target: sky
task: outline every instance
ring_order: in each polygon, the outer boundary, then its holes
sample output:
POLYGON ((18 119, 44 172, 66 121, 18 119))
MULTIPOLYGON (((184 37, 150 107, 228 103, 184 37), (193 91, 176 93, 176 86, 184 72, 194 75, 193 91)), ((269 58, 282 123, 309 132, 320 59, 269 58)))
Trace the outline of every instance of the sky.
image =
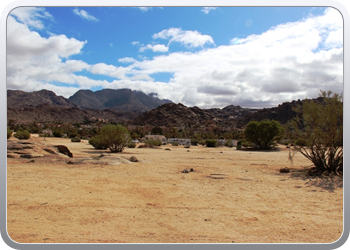
POLYGON ((81 89, 97 90, 126 88, 151 93, 157 93, 160 99, 167 99, 190 107, 195 106, 202 108, 222 108, 232 104, 248 108, 269 108, 293 100, 318 97, 320 90, 331 90, 337 93, 343 93, 343 20, 341 14, 334 8, 305 7, 152 7, 20 7, 11 11, 7 19, 7 89, 20 90, 29 92, 46 89, 68 98, 81 89))

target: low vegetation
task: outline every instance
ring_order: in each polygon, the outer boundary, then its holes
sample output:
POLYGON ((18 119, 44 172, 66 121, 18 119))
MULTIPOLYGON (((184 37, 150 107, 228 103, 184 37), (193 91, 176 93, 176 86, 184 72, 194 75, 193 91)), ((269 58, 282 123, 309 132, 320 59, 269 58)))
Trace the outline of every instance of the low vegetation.
POLYGON ((128 130, 124 127, 119 124, 117 125, 108 124, 110 125, 104 125, 101 129, 97 136, 94 137, 89 140, 89 143, 97 149, 106 149, 108 148, 111 152, 115 153, 122 152, 126 146, 130 143, 131 139, 128 130))
MULTIPOLYGON (((269 120, 267 119, 259 122, 257 121, 252 121, 248 123, 243 133, 246 140, 254 144, 258 148, 263 150, 271 148, 272 145, 275 140, 279 140, 280 138, 284 136, 285 130, 280 123, 274 120, 269 120)), ((244 146, 243 143, 242 146, 244 146)))
POLYGON ((14 137, 15 137, 21 140, 28 139, 30 138, 30 132, 27 130, 18 130, 20 131, 16 131, 15 135, 14 133, 14 137))
POLYGON ((318 173, 327 173, 331 175, 339 175, 343 173, 343 100, 342 96, 338 94, 334 94, 330 91, 321 91, 320 97, 324 97, 324 102, 323 104, 312 101, 305 101, 302 106, 301 106, 294 110, 299 114, 293 121, 289 123, 287 134, 291 141, 297 139, 296 143, 293 148, 293 150, 300 153, 313 163, 318 173))

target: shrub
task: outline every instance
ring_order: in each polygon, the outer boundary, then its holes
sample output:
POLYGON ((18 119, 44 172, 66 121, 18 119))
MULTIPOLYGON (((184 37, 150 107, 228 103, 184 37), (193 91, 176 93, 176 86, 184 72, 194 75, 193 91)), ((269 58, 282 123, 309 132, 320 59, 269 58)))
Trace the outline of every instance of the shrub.
POLYGON ((172 141, 172 146, 178 146, 179 144, 179 143, 174 141, 173 143, 172 141))
POLYGON ((255 145, 253 143, 248 141, 245 141, 241 143, 241 146, 246 147, 251 147, 255 145))
POLYGON ((233 147, 233 143, 232 139, 230 139, 225 142, 225 146, 231 148, 233 147))
POLYGON ((54 137, 62 137, 63 134, 62 131, 58 130, 53 130, 55 131, 52 131, 54 137))
POLYGON ((71 138, 71 142, 81 142, 81 139, 77 137, 73 138, 71 138))
POLYGON ((266 149, 270 147, 275 138, 283 136, 285 131, 283 127, 282 127, 280 123, 274 120, 269 120, 267 119, 259 122, 257 121, 253 121, 249 122, 244 130, 244 137, 249 141, 255 144, 258 148, 262 149, 266 149))
POLYGON ((216 147, 217 145, 217 140, 213 139, 209 139, 205 140, 205 145, 208 147, 216 147))
POLYGON ((104 150, 108 148, 108 143, 107 141, 103 139, 101 135, 97 135, 93 137, 89 140, 89 144, 90 144, 96 149, 104 150))
POLYGON ((154 146, 159 146, 161 145, 161 141, 158 139, 147 139, 146 141, 145 139, 145 144, 147 147, 154 146))
POLYGON ((309 100, 304 101, 302 106, 300 106, 294 110, 298 115, 289 125, 287 133, 291 139, 297 138, 296 145, 293 150, 300 153, 314 164, 316 169, 320 173, 325 172, 331 174, 342 174, 343 170, 343 100, 342 96, 338 94, 334 94, 330 91, 321 91, 320 97, 323 97, 324 103, 319 103, 309 100))
POLYGON ((119 124, 117 125, 108 124, 110 125, 104 125, 101 129, 98 135, 93 138, 97 138, 94 140, 90 139, 89 142, 92 145, 96 148, 94 145, 95 145, 99 148, 103 149, 104 147, 109 148, 111 152, 115 153, 120 152, 122 152, 131 140, 128 130, 124 127, 119 124))
POLYGON ((136 144, 132 142, 128 144, 127 147, 130 148, 135 148, 136 146, 136 144))
POLYGON ((191 145, 196 146, 198 145, 199 141, 197 139, 193 138, 191 140, 191 145))
POLYGON ((15 137, 21 140, 24 139, 28 139, 30 138, 30 134, 28 130, 18 130, 20 131, 16 131, 15 135, 14 133, 14 137, 15 137))
POLYGON ((7 128, 7 139, 9 139, 12 135, 13 131, 8 127, 7 128))

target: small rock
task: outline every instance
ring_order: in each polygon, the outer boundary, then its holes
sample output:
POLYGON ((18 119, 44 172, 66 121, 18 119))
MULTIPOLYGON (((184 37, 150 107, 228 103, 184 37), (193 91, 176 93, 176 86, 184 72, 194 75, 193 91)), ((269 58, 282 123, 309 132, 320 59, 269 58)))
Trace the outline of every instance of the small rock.
POLYGON ((283 168, 281 168, 280 171, 280 173, 289 173, 290 171, 291 170, 287 167, 283 168))
POLYGON ((182 173, 185 173, 194 172, 193 168, 189 168, 191 169, 187 168, 183 170, 182 173))
POLYGON ((14 155, 8 154, 7 153, 7 158, 16 158, 14 155))
POLYGON ((68 161, 67 164, 76 164, 72 161, 68 161))
POLYGON ((135 156, 131 156, 133 157, 130 157, 130 161, 133 162, 138 162, 138 160, 135 156))
POLYGON ((26 158, 29 159, 34 157, 30 154, 22 154, 21 153, 20 158, 26 158))
POLYGON ((165 150, 172 151, 170 150, 172 149, 168 148, 163 149, 165 150))
POLYGON ((35 163, 35 160, 33 159, 27 162, 28 163, 35 163))
POLYGON ((190 152, 188 149, 187 152, 190 152))

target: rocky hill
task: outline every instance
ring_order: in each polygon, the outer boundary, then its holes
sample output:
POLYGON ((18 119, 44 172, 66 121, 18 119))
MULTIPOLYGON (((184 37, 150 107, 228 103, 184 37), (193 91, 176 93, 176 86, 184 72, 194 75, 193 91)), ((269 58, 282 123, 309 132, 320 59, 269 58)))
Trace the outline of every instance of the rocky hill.
POLYGON ((214 120, 215 116, 197 107, 189 108, 180 103, 178 104, 171 103, 167 103, 162 105, 157 108, 143 114, 131 121, 131 125, 144 126, 148 125, 153 126, 178 127, 189 127, 200 126, 205 124, 205 122, 214 120))
POLYGON ((61 96, 57 96, 54 92, 47 90, 43 90, 31 92, 26 92, 18 90, 7 90, 7 107, 14 109, 19 109, 29 107, 34 107, 38 105, 45 104, 49 104, 57 106, 68 107, 77 107, 77 105, 65 98, 61 96))
MULTIPOLYGON (((287 123, 288 121, 293 119, 296 115, 296 112, 292 110, 298 106, 302 105, 305 100, 302 100, 298 99, 300 100, 290 102, 286 102, 282 104, 278 105, 278 107, 269 108, 265 108, 244 116, 237 120, 237 127, 242 127, 242 128, 251 121, 260 121, 266 119, 275 120, 283 124, 287 123)), ((319 97, 317 98, 312 100, 317 103, 321 103, 325 102, 323 97, 319 97)))
POLYGON ((124 122, 135 118, 141 114, 141 112, 133 111, 135 112, 127 111, 119 111, 110 109, 102 110, 81 109, 77 107, 69 107, 46 104, 42 104, 35 107, 27 107, 19 109, 7 108, 7 121, 12 120, 16 121, 16 123, 30 123, 34 121, 41 122, 64 122, 70 123, 83 122, 87 120, 94 121, 100 119, 107 120, 111 122, 124 122))
POLYGON ((73 96, 69 97, 69 100, 78 106, 84 109, 97 109, 101 110, 108 109, 113 109, 121 111, 137 111, 144 112, 156 108, 161 105, 166 103, 170 103, 170 100, 162 100, 158 98, 153 94, 147 95, 140 91, 133 91, 129 89, 105 89, 94 92, 90 90, 80 90, 76 92, 73 96))

